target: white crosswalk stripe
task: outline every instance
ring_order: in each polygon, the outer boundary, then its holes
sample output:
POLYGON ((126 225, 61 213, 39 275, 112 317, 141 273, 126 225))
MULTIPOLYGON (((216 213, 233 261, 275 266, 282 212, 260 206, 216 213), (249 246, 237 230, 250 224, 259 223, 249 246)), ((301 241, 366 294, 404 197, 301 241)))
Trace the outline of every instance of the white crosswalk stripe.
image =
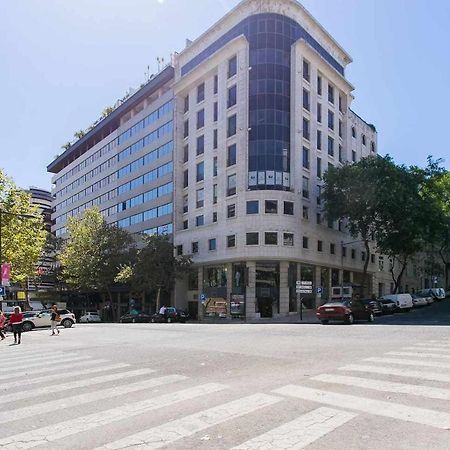
MULTIPOLYGON (((38 360, 42 358, 42 354, 37 354, 34 352, 27 355, 23 355, 5 356, 5 360, 6 358, 10 363, 14 364, 18 363, 22 363, 23 361, 27 361, 32 362, 38 360)), ((59 352, 52 352, 50 356, 61 357, 64 355, 67 356, 77 356, 74 354, 69 354, 61 352, 57 351, 59 352)))
POLYGON ((281 398, 261 393, 245 397, 187 416, 183 418, 174 420, 165 424, 151 428, 97 448, 96 450, 103 449, 124 449, 129 447, 135 450, 145 449, 147 450, 160 448, 184 438, 191 436, 201 431, 239 417, 249 414, 265 407, 270 406, 283 400, 281 398))
POLYGON ((450 342, 439 340, 429 340, 428 343, 432 343, 437 345, 450 347, 450 342))
POLYGON ((384 381, 351 376, 335 375, 322 374, 314 377, 311 379, 326 383, 347 385, 353 387, 360 387, 383 392, 400 393, 423 397, 446 400, 450 400, 450 389, 443 389, 420 385, 405 384, 401 383, 384 381))
POLYGON ((98 384, 119 380, 122 380, 143 375, 148 375, 155 372, 155 370, 143 368, 145 369, 140 369, 100 376, 83 380, 78 380, 61 384, 54 384, 27 391, 17 392, 9 394, 5 394, 0 397, 0 404, 2 404, 16 401, 48 394, 51 394, 61 392, 72 389, 91 386, 98 384))
POLYGON ((10 450, 19 450, 31 448, 51 442, 59 441, 66 437, 74 435, 81 435, 81 433, 106 425, 121 421, 165 407, 206 395, 221 391, 228 387, 223 384, 209 383, 159 396, 134 403, 128 403, 119 407, 91 414, 77 418, 53 424, 48 426, 14 435, 6 438, 0 439, 0 448, 6 448, 10 450))
POLYGON ((38 360, 33 360, 26 362, 22 362, 18 364, 13 363, 5 365, 0 368, 0 374, 11 373, 11 371, 15 371, 25 369, 55 365, 64 362, 76 361, 90 359, 90 356, 60 356, 57 355, 53 356, 46 356, 42 359, 38 360))
POLYGON ((258 450, 283 449, 298 450, 303 449, 312 443, 353 419, 357 415, 352 413, 324 407, 322 407, 303 415, 296 419, 233 448, 232 450, 258 450))
POLYGON ((385 353, 388 355, 397 356, 411 356, 421 358, 429 358, 446 359, 450 359, 450 355, 445 355, 433 353, 417 352, 403 352, 391 351, 393 352, 389 352, 385 353))
POLYGON ((19 372, 13 371, 14 368, 10 368, 9 374, 0 376, 0 382, 4 380, 10 380, 12 379, 17 380, 21 378, 27 377, 27 378, 33 375, 57 371, 60 375, 63 368, 70 368, 71 370, 74 368, 83 367, 102 364, 109 361, 98 359, 100 360, 87 360, 83 357, 67 360, 61 360, 48 366, 28 369, 29 368, 24 369, 19 372))
POLYGON ((186 380, 187 377, 179 375, 170 375, 161 377, 100 390, 74 396, 69 396, 57 400, 34 404, 28 406, 7 411, 0 411, 0 423, 5 423, 47 413, 54 412, 58 410, 64 409, 115 397, 171 383, 186 380))
POLYGON ((438 352, 445 353, 450 352, 450 348, 449 348, 430 346, 426 345, 428 346, 414 347, 405 347, 401 350, 409 351, 430 352, 438 352))
POLYGON ((446 430, 450 429, 450 414, 427 409, 404 405, 396 403, 372 399, 367 397, 360 397, 353 395, 343 394, 301 386, 293 385, 287 385, 273 391, 273 393, 337 407, 364 412, 369 414, 412 422, 446 430))
MULTIPOLYGON (((35 384, 44 383, 48 383, 52 381, 60 381, 66 378, 72 379, 76 377, 114 370, 126 368, 130 368, 130 365, 125 363, 119 363, 115 364, 103 365, 89 369, 77 370, 72 370, 66 373, 58 373, 51 375, 45 375, 41 377, 23 380, 19 379, 8 383, 1 383, 1 390, 6 390, 17 387, 21 387, 23 389, 27 388, 35 384)), ((109 361, 100 360, 100 364, 106 363, 109 361)))
POLYGON ((434 381, 445 382, 450 383, 450 376, 443 373, 439 373, 423 371, 416 371, 410 370, 406 371, 403 369, 386 367, 382 367, 371 365, 355 364, 344 366, 339 368, 339 370, 347 371, 351 371, 371 373, 388 375, 392 375, 401 377, 412 378, 434 381))
POLYGON ((408 359, 404 359, 381 357, 371 357, 363 359, 365 361, 374 362, 395 364, 400 365, 407 365, 427 367, 443 368, 446 369, 450 368, 450 363, 430 361, 414 360, 408 359))

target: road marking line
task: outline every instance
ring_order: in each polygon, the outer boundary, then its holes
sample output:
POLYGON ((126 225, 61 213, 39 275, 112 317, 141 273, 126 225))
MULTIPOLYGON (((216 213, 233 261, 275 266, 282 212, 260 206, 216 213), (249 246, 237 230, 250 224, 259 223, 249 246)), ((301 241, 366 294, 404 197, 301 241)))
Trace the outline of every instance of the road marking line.
POLYGON ((404 359, 391 358, 379 357, 371 357, 363 359, 365 361, 396 364, 403 365, 409 365, 426 367, 445 368, 450 368, 450 363, 439 362, 429 361, 414 360, 404 359))
POLYGON ((293 385, 288 385, 281 388, 274 390, 273 393, 343 408, 360 411, 370 414, 412 422, 446 430, 450 429, 450 414, 391 402, 376 400, 370 398, 329 392, 322 390, 293 385))
POLYGON ((348 376, 323 374, 313 377, 311 379, 326 383, 347 385, 352 387, 356 386, 382 392, 388 392, 406 394, 415 396, 446 400, 450 400, 450 390, 420 385, 416 385, 370 379, 348 376))
POLYGON ((14 379, 15 380, 19 378, 28 377, 32 375, 40 374, 49 372, 58 371, 61 375, 61 370, 65 368, 72 370, 73 368, 89 366, 110 362, 106 360, 87 360, 83 357, 78 358, 83 361, 77 361, 72 359, 70 362, 70 367, 65 367, 64 365, 65 361, 59 361, 51 366, 42 368, 37 368, 30 370, 25 369, 18 373, 13 374, 10 370, 10 373, 6 375, 0 376, 0 381, 7 379, 8 380, 14 379))
POLYGON ((406 371, 404 369, 390 368, 367 365, 349 365, 339 368, 339 370, 350 371, 373 373, 392 375, 409 378, 415 378, 434 381, 446 382, 450 382, 450 375, 428 372, 414 371, 410 370, 406 371))
POLYGON ((60 356, 57 355, 53 356, 45 356, 37 361, 26 362, 28 363, 23 362, 17 365, 13 363, 4 365, 0 368, 0 374, 7 373, 11 376, 15 371, 25 369, 38 367, 53 366, 62 362, 67 362, 84 359, 84 360, 92 358, 89 356, 60 356))
POLYGON ((432 353, 418 352, 401 352, 391 351, 393 352, 389 352, 385 353, 388 355, 399 356, 412 356, 422 358, 429 358, 446 359, 450 359, 450 355, 445 355, 432 353))
POLYGON ((265 394, 259 393, 236 400, 175 420, 169 422, 126 437, 97 448, 94 450, 107 449, 122 449, 130 447, 134 450, 143 449, 147 450, 160 448, 209 428, 237 418, 282 401, 279 397, 272 396, 265 394))
POLYGON ((209 383, 141 401, 133 403, 127 403, 118 407, 57 423, 33 430, 23 432, 6 438, 0 439, 0 448, 17 449, 26 449, 31 448, 54 441, 61 441, 62 438, 82 433, 92 429, 124 420, 184 401, 221 391, 228 387, 224 385, 215 383, 209 383))
MULTIPOLYGON (((131 364, 121 363, 116 364, 104 365, 94 368, 75 371, 71 371, 65 374, 58 373, 51 375, 46 375, 37 378, 24 380, 18 380, 8 383, 1 383, 1 389, 5 390, 17 387, 26 388, 34 384, 45 382, 47 383, 55 380, 60 381, 65 378, 69 378, 73 379, 75 377, 93 374, 101 372, 107 372, 107 371, 125 368, 129 368, 131 364)), ((104 360, 96 360, 100 364, 109 362, 110 361, 104 360)))
MULTIPOLYGON (((23 361, 34 361, 38 359, 42 358, 42 353, 40 354, 36 352, 31 353, 30 351, 30 354, 26 355, 22 355, 6 356, 5 354, 5 359, 14 364, 19 363, 23 361)), ((63 355, 68 356, 77 356, 74 354, 70 354, 58 351, 56 352, 52 352, 51 355, 53 356, 57 356, 62 357, 63 355)))
POLYGON ((69 396, 57 400, 40 403, 6 411, 0 411, 0 423, 5 423, 30 417, 41 414, 50 413, 60 410, 107 399, 112 398, 162 385, 185 380, 188 378, 180 375, 170 375, 168 376, 160 377, 134 383, 108 388, 74 396, 69 396))
POLYGON ((357 416, 356 414, 325 407, 322 407, 305 414, 294 420, 248 441, 238 446, 232 448, 231 450, 252 450, 271 449, 275 448, 284 449, 300 450, 328 434, 357 416))
POLYGON ((404 347, 402 350, 418 351, 423 352, 423 351, 440 352, 447 353, 445 352, 450 352, 450 348, 445 348, 426 346, 422 346, 420 347, 404 347))
POLYGON ((444 346, 450 346, 450 342, 448 342, 440 340, 431 340, 426 342, 431 343, 433 343, 433 345, 436 344, 444 346))
POLYGON ((155 370, 144 368, 135 370, 105 375, 83 380, 78 380, 66 383, 50 385, 44 387, 40 387, 32 390, 17 392, 0 396, 0 404, 7 403, 34 397, 38 397, 42 395, 55 393, 77 388, 92 386, 98 384, 135 377, 142 375, 148 375, 155 372, 155 370))

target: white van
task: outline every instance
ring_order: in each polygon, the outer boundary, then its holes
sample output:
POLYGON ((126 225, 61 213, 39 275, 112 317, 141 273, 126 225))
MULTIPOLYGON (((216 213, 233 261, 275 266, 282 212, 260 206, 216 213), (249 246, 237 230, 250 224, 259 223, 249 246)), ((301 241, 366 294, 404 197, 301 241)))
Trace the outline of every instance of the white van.
POLYGON ((401 310, 408 311, 413 308, 413 303, 412 296, 409 294, 392 294, 390 295, 384 295, 381 299, 391 300, 393 301, 397 304, 397 308, 401 310))

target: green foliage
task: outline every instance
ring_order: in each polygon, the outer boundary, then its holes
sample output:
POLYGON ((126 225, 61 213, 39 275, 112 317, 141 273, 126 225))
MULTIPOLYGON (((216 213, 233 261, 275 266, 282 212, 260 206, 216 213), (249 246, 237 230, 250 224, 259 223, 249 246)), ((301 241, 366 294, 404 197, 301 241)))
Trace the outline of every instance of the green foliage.
POLYGON ((27 277, 32 277, 35 273, 35 266, 41 256, 45 241, 46 233, 43 226, 43 218, 36 207, 30 204, 30 195, 16 187, 13 181, 9 178, 0 170, 0 208, 2 212, 2 227, 1 231, 2 251, 2 261, 11 263, 12 267, 12 281, 18 283, 22 283, 26 281, 27 277))
POLYGON ((131 235, 118 227, 108 225, 98 209, 90 209, 85 211, 83 217, 70 219, 67 226, 68 238, 63 247, 60 258, 66 282, 79 289, 105 291, 109 293, 120 270, 121 266, 129 262, 129 250, 133 243, 131 235))

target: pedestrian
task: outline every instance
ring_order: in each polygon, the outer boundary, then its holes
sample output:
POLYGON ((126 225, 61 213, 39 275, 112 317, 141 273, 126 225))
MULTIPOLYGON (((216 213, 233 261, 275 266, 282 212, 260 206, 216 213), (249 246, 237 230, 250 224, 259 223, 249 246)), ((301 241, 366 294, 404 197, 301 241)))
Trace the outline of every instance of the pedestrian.
POLYGON ((1 340, 3 340, 5 339, 5 335, 3 331, 5 326, 6 321, 6 317, 3 312, 4 311, 0 311, 0 334, 1 340))
POLYGON ((9 322, 12 327, 14 336, 14 344, 21 344, 22 323, 23 319, 23 315, 19 306, 15 306, 17 307, 14 307, 14 313, 10 315, 9 322))
POLYGON ((164 316, 166 311, 166 308, 164 304, 160 309, 159 312, 160 315, 164 316))
POLYGON ((56 304, 52 306, 51 321, 51 326, 52 336, 55 335, 55 329, 57 333, 59 336, 60 332, 57 327, 58 323, 60 319, 56 304))

